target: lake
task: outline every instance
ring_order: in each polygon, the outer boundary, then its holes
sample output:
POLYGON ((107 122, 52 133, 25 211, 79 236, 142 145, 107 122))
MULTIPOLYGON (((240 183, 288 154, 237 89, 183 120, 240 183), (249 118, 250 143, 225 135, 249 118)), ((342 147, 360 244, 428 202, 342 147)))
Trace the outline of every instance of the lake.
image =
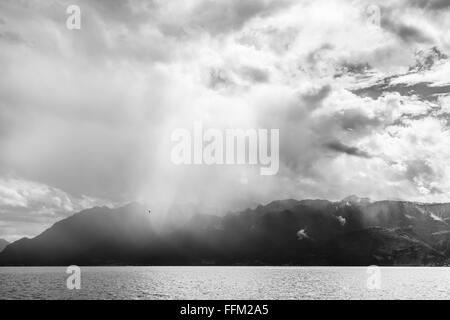
POLYGON ((0 267, 0 299, 450 299, 450 267, 380 267, 379 289, 368 289, 367 281, 370 276, 365 267, 81 267, 81 290, 68 290, 66 284, 67 275, 65 267, 0 267))

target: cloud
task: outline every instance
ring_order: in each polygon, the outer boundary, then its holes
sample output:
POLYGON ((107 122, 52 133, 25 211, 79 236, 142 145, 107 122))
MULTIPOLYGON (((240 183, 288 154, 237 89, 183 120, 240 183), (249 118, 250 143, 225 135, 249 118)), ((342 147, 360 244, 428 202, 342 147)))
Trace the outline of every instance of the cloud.
POLYGON ((450 3, 446 0, 413 0, 412 3, 417 6, 421 8, 429 9, 434 10, 438 10, 445 9, 449 7, 450 7, 450 3))
POLYGON ((296 234, 299 241, 300 240, 309 239, 309 236, 307 234, 305 229, 303 229, 299 230, 296 234))
POLYGON ((326 85, 319 89, 320 90, 316 90, 313 92, 308 92, 302 95, 301 97, 303 101, 307 106, 310 110, 312 110, 320 106, 323 101, 326 97, 328 97, 332 90, 331 86, 330 85, 326 85))
POLYGON ((48 186, 41 183, 12 178, 0 179, 0 222, 0 235, 10 240, 16 240, 22 237, 39 233, 48 227, 50 223, 56 222, 70 215, 75 212, 91 207, 108 203, 108 201, 92 198, 84 195, 78 198, 72 196, 59 189, 48 186))
POLYGON ((341 225, 341 226, 345 226, 346 222, 346 219, 345 218, 341 216, 337 216, 337 219, 341 225))
POLYGON ((421 43, 433 43, 433 39, 431 35, 429 35, 423 30, 419 28, 414 25, 410 25, 400 22, 396 21, 396 20, 389 17, 384 19, 382 23, 382 26, 387 29, 399 36, 402 40, 406 42, 421 43))
POLYGON ((250 20, 257 17, 262 17, 271 15, 282 9, 289 7, 292 3, 292 1, 281 0, 282 1, 262 0, 251 0, 243 2, 238 0, 222 1, 200 1, 195 7, 192 13, 192 23, 199 26, 214 35, 239 30, 250 20))
POLYGON ((355 147, 348 146, 338 141, 334 141, 326 144, 324 145, 328 148, 334 151, 343 153, 354 156, 365 158, 371 158, 371 155, 368 153, 355 147))
POLYGON ((248 67, 243 67, 241 70, 243 76, 253 82, 259 83, 266 82, 269 80, 269 76, 267 72, 262 69, 257 68, 253 67, 250 67, 246 66, 248 67))
POLYGON ((3 32, 0 32, 0 40, 13 43, 22 43, 24 42, 20 35, 17 34, 13 32, 7 31, 3 32))

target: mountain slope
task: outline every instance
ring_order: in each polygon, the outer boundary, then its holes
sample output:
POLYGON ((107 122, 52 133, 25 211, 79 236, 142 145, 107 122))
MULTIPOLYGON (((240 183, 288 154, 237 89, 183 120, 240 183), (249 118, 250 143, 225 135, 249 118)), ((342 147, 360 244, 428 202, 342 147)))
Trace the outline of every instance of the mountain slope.
POLYGON ((3 239, 0 239, 0 251, 1 253, 8 244, 9 246, 9 242, 3 239))
POLYGON ((322 200, 291 200, 275 201, 266 205, 220 217, 206 214, 194 214, 181 224, 156 232, 150 221, 150 215, 145 207, 135 204, 116 209, 98 208, 83 211, 57 223, 34 239, 22 239, 11 244, 0 254, 0 265, 109 265, 113 264, 144 265, 337 265, 442 265, 450 258, 450 227, 443 217, 448 216, 447 205, 427 205, 398 201, 388 201, 372 202, 352 196, 337 202, 322 200))
POLYGON ((142 244, 150 241, 153 237, 153 232, 148 218, 146 209, 136 204, 132 204, 119 209, 100 208, 98 207, 80 212, 68 218, 58 222, 48 229, 33 239, 24 238, 9 245, 1 254, 1 260, 6 261, 10 264, 29 265, 53 265, 57 264, 68 265, 74 263, 96 264, 114 263, 131 259, 138 254, 142 244))
POLYGON ((363 229, 348 233, 334 239, 327 248, 333 265, 348 265, 349 261, 354 265, 416 265, 439 264, 445 262, 445 256, 424 242, 417 239, 411 230, 395 229, 386 229, 379 227, 370 227, 372 228, 363 229))

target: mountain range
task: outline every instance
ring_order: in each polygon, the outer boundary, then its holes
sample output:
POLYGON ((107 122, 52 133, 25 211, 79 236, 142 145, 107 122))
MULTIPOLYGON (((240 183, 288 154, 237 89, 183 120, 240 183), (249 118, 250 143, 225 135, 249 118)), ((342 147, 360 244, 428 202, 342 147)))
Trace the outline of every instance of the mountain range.
POLYGON ((428 204, 400 201, 382 201, 372 202, 368 199, 351 196, 341 201, 315 200, 281 200, 239 212, 229 213, 223 216, 192 213, 181 223, 162 228, 156 226, 152 221, 152 216, 147 207, 134 203, 118 208, 97 207, 82 211, 57 223, 33 239, 24 238, 8 245, 0 254, 0 265, 158 265, 364 265, 447 265, 450 261, 450 204, 428 204))

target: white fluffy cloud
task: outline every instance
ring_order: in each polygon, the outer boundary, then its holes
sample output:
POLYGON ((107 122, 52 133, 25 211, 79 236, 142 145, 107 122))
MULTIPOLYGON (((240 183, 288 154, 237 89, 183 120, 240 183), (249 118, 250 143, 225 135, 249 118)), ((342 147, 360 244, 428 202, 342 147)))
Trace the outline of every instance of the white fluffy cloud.
POLYGON ((43 226, 53 223, 75 212, 95 206, 109 204, 108 201, 92 198, 84 195, 78 198, 70 195, 59 189, 40 183, 12 178, 2 178, 0 181, 0 214, 2 219, 0 225, 0 234, 11 240, 16 240, 22 237, 35 234, 42 231, 43 226))

